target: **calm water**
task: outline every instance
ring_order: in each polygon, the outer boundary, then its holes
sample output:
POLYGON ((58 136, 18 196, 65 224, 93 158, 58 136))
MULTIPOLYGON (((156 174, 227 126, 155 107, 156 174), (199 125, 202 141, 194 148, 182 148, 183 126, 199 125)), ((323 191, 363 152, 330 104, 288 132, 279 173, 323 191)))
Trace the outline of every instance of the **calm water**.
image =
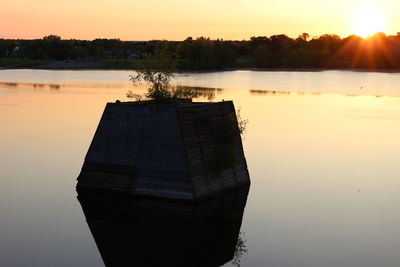
MULTIPOLYGON (((207 91, 216 93, 215 100, 232 99, 244 118, 250 120, 243 141, 252 182, 240 229, 240 236, 247 251, 240 258, 241 266, 300 267, 353 267, 400 266, 400 165, 400 74, 343 72, 339 71, 315 72, 267 72, 234 71, 180 75, 176 83, 180 85, 214 88, 207 91)), ((0 266, 104 266, 98 247, 87 222, 74 187, 87 150, 107 101, 126 100, 125 93, 131 89, 142 93, 144 88, 132 87, 129 83, 127 71, 60 71, 0 70, 0 217, 0 266)), ((159 246, 153 254, 147 251, 149 257, 166 257, 159 246)), ((170 226, 160 233, 171 231, 170 226)), ((131 265, 136 263, 133 255, 131 265)))

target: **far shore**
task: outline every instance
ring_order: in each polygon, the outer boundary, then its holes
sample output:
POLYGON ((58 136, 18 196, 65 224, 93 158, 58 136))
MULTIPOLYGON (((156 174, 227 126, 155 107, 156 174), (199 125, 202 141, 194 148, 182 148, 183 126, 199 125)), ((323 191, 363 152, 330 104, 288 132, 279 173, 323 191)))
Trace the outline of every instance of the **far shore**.
MULTIPOLYGON (((120 66, 116 67, 111 64, 107 62, 101 61, 75 61, 65 60, 63 61, 57 61, 49 62, 45 64, 34 65, 34 61, 32 64, 26 64, 6 66, 0 66, 0 70, 21 69, 50 70, 108 70, 112 71, 119 70, 134 70, 139 69, 126 66, 120 66)), ((234 71, 266 71, 277 72, 281 71, 290 72, 311 72, 334 71, 343 71, 366 72, 393 73, 400 73, 400 69, 372 69, 350 68, 299 68, 295 67, 291 68, 267 68, 245 67, 235 67, 231 68, 225 68, 215 69, 199 70, 181 69, 177 72, 182 73, 194 73, 211 72, 234 71)))

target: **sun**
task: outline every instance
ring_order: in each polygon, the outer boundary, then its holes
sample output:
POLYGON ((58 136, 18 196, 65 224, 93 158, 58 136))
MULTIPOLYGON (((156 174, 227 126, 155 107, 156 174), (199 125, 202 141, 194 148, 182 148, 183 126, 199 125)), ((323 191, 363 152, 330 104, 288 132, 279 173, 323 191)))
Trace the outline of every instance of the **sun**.
POLYGON ((378 32, 383 32, 385 28, 386 24, 386 16, 385 12, 381 9, 376 7, 364 7, 356 11, 353 18, 353 33, 362 37, 367 37, 372 35, 378 32))

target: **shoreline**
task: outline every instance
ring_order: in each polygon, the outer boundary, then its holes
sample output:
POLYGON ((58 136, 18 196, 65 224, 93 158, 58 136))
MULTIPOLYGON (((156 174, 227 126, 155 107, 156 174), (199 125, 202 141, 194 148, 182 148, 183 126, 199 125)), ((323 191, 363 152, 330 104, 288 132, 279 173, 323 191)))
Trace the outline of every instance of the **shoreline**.
MULTIPOLYGON (((134 71, 139 69, 133 66, 129 67, 125 66, 115 67, 104 61, 69 61, 56 61, 45 64, 41 64, 35 65, 27 64, 3 66, 0 66, 0 70, 16 70, 20 69, 41 70, 79 70, 83 71, 90 70, 101 70, 108 71, 106 70, 114 71, 119 70, 124 71, 134 71)), ((377 73, 400 73, 400 69, 378 69, 356 68, 310 68, 302 67, 268 68, 246 67, 229 67, 231 68, 209 69, 198 70, 184 69, 179 69, 177 73, 208 73, 230 71, 238 71, 283 72, 312 72, 335 71, 349 71, 354 72, 377 73)))
MULTIPOLYGON (((336 71, 361 72, 370 73, 400 73, 400 70, 382 69, 374 70, 366 69, 344 68, 265 68, 247 67, 245 68, 223 68, 219 69, 199 70, 178 70, 177 74, 178 73, 211 73, 215 72, 236 71, 243 71, 266 72, 313 72, 336 71)), ((90 67, 86 66, 78 67, 32 67, 28 66, 14 67, 7 67, 1 66, 0 70, 21 70, 25 69, 32 70, 37 70, 70 71, 88 71, 92 70, 107 71, 134 71, 138 69, 132 68, 123 68, 101 67, 90 67)))

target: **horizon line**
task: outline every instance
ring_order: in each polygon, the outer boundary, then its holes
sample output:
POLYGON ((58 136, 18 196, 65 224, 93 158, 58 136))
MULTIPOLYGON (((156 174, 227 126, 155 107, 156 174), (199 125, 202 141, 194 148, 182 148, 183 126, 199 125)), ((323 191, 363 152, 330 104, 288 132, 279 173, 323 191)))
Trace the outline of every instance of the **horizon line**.
MULTIPOLYGON (((182 40, 162 39, 135 40, 131 40, 123 39, 115 37, 97 37, 93 39, 66 38, 56 34, 51 34, 45 35, 39 38, 18 38, 0 37, 0 40, 21 40, 25 41, 34 40, 41 40, 45 37, 52 36, 58 36, 62 40, 90 41, 99 40, 99 39, 108 40, 119 40, 125 42, 155 42, 159 41, 178 42, 182 42, 189 38, 195 40, 199 38, 204 38, 212 40, 233 41, 250 41, 254 37, 265 37, 269 38, 275 36, 284 35, 294 40, 298 38, 303 34, 308 32, 305 32, 300 34, 295 37, 293 37, 284 33, 268 35, 256 35, 252 36, 247 39, 226 39, 218 37, 219 38, 212 38, 208 36, 203 36, 203 35, 195 37, 189 36, 182 40)), ((400 36, 400 31, 395 34, 388 34, 384 32, 378 32, 371 35, 365 37, 355 34, 350 34, 346 36, 333 33, 327 33, 319 35, 309 35, 310 40, 317 39, 325 35, 337 36, 343 39, 348 38, 352 36, 356 36, 363 39, 367 39, 372 37, 378 34, 383 34, 388 37, 393 37, 400 36)))

